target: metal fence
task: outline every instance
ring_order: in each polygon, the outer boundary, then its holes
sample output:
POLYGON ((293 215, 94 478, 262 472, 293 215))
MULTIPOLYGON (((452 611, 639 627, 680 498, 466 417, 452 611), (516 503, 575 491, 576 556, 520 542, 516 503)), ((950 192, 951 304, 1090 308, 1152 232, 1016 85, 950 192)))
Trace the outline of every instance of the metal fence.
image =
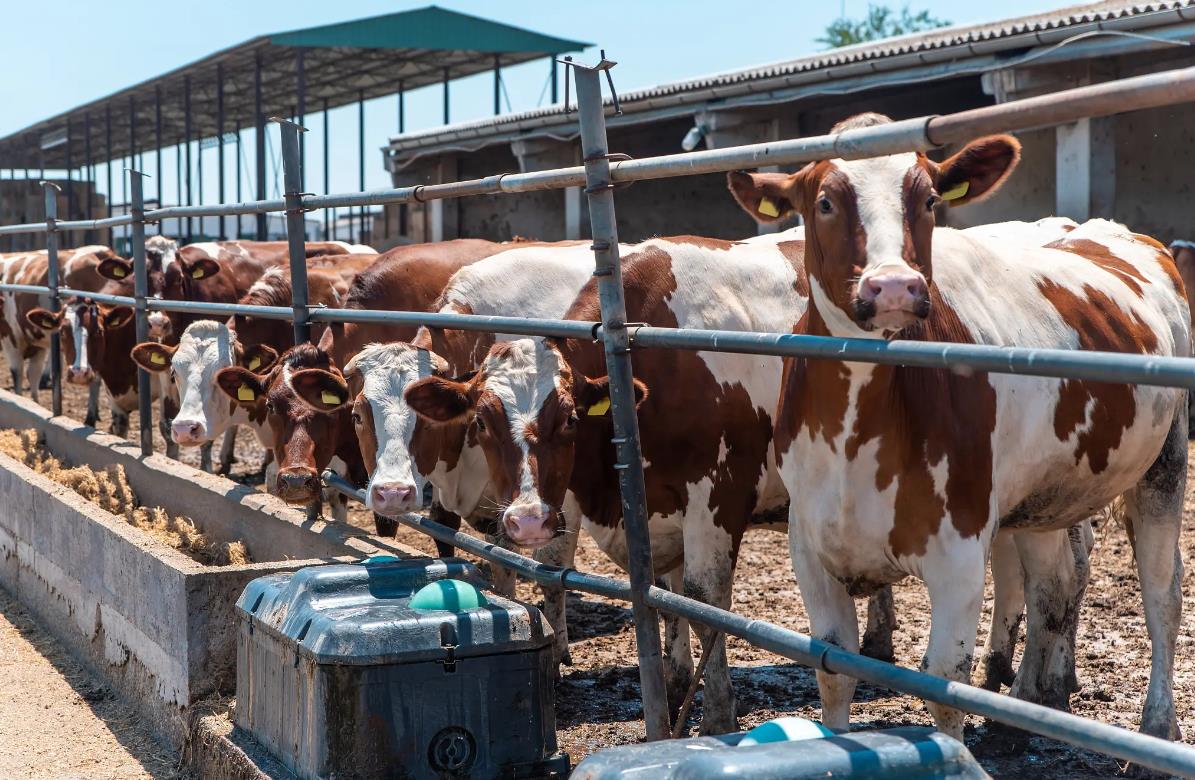
MULTIPOLYGON (((664 348, 804 357, 1195 388, 1195 359, 942 343, 863 340, 781 334, 662 328, 627 324, 614 205, 614 185, 624 182, 812 161, 835 157, 850 159, 929 149, 992 132, 1056 125, 1086 118, 1195 100, 1195 68, 1161 72, 943 116, 932 116, 806 138, 634 160, 608 151, 601 80, 614 64, 603 56, 593 68, 573 62, 584 165, 562 169, 492 176, 475 180, 318 197, 301 193, 299 126, 280 119, 286 198, 144 211, 140 172, 130 171, 131 212, 107 219, 71 222, 57 221, 52 186, 47 184, 45 223, 0 226, 0 235, 46 231, 50 270, 47 287, 0 284, 0 291, 46 294, 56 309, 62 296, 86 296, 102 303, 134 306, 138 340, 146 339, 150 311, 248 315, 293 321, 296 344, 309 340, 311 322, 365 322, 424 325, 475 331, 597 340, 604 344, 628 550, 629 581, 548 566, 412 514, 399 519, 404 524, 544 584, 631 601, 634 618, 646 733, 650 740, 670 735, 657 611, 679 615, 816 669, 843 674, 1165 772, 1195 777, 1195 749, 854 654, 805 635, 728 611, 655 587, 648 533, 643 472, 631 376, 631 349, 664 348), (304 242, 304 213, 313 209, 410 203, 485 194, 516 193, 581 186, 587 194, 602 322, 589 322, 436 313, 327 309, 309 307, 304 242), (293 294, 291 308, 164 300, 148 297, 144 225, 168 218, 269 213, 286 212, 293 294), (135 286, 134 297, 105 295, 59 287, 57 236, 64 231, 102 228, 131 225, 135 286)), ((141 451, 152 453, 152 425, 148 373, 139 371, 141 451)), ((61 414, 61 381, 58 336, 51 334, 52 408, 61 414)), ((362 492, 331 471, 324 476, 328 486, 362 501, 362 492)))

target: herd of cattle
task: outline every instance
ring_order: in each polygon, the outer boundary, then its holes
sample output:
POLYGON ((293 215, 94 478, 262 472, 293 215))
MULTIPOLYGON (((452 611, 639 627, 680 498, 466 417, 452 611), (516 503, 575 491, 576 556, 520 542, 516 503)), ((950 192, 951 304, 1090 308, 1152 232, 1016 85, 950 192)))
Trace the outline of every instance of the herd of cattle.
MULTIPOLYGON (((891 657, 891 584, 911 574, 926 582, 933 616, 922 668, 952 680, 969 681, 989 555, 997 599, 982 668, 983 685, 1063 708, 1075 686, 1075 632, 1091 543, 1089 519, 1111 505, 1133 541, 1153 656, 1141 730, 1177 739, 1172 676, 1181 609, 1179 536, 1186 476, 1188 413, 1185 391, 1157 387, 697 351, 647 350, 633 359, 653 557, 667 587, 727 609, 743 532, 787 518, 791 559, 814 635, 854 651, 861 646, 853 598, 871 596, 865 652, 891 657), (1026 647, 1014 678, 1011 660, 1024 612, 1026 647)), ((228 468, 235 428, 249 427, 267 451, 269 489, 293 504, 320 502, 322 470, 331 466, 365 489, 380 534, 395 533, 394 516, 419 508, 429 484, 436 518, 459 527, 460 518, 504 544, 532 549, 538 560, 570 566, 581 528, 620 565, 627 559, 601 343, 380 324, 316 324, 312 344, 293 345, 290 323, 239 315, 218 322, 192 314, 153 314, 150 342, 136 344, 131 309, 76 298, 53 313, 21 293, 5 294, 0 333, 18 393, 24 383, 36 399, 51 331, 60 332, 68 381, 91 387, 87 423, 96 424, 100 383, 111 398, 111 431, 124 435, 137 400, 136 365, 150 372, 172 446, 207 446, 224 436, 221 467, 228 468)), ((802 214, 804 226, 736 242, 689 236, 649 239, 621 249, 628 320, 657 326, 1096 350, 1190 356, 1192 325, 1182 277, 1195 271, 1195 246, 1174 244, 1181 263, 1160 243, 1107 220, 1004 223, 959 230, 935 226, 935 211, 987 197, 1013 172, 1021 154, 1015 138, 994 136, 976 140, 940 164, 918 154, 813 163, 794 174, 733 173, 728 186, 740 205, 761 223, 802 214)), ((398 247, 383 254, 331 241, 306 245, 312 305, 598 321, 600 310, 589 244, 466 240, 398 247)), ((160 235, 146 242, 151 294, 168 299, 290 306, 288 251, 284 242, 218 242, 182 246, 160 235)), ((132 264, 103 246, 62 252, 63 284, 79 290, 131 295, 132 264)), ((699 632, 708 660, 702 731, 717 734, 737 725, 724 640, 699 632)), ((664 626, 669 699, 675 711, 694 674, 689 625, 673 617, 664 626)), ((824 723, 845 729, 855 680, 818 671, 824 723)), ((4 255, 4 283, 46 284, 46 254, 4 255)), ((563 593, 548 590, 544 602, 562 663, 569 661, 563 593)), ((931 704, 939 728, 961 737, 962 713, 931 704)), ((888 121, 866 113, 839 128, 888 121)))

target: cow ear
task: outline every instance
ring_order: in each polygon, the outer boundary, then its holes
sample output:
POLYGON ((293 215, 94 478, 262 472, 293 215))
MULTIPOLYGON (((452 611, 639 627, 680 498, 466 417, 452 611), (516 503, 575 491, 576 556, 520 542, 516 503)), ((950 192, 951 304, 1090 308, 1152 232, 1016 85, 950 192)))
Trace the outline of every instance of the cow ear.
POLYGON ((98 264, 97 271, 102 277, 116 281, 122 281, 132 276, 133 270, 133 265, 129 260, 118 257, 107 257, 98 264))
POLYGON ((56 330, 61 323, 63 316, 63 309, 56 313, 43 308, 38 307, 30 310, 25 315, 28 322, 35 327, 48 332, 56 330))
POLYGON ((331 354, 334 343, 334 335, 332 327, 325 327, 317 345, 318 349, 326 354, 331 354))
POLYGON ((132 307, 125 305, 118 305, 104 312, 103 317, 103 323, 105 328, 109 330, 115 330, 123 327, 132 322, 134 315, 134 311, 132 307))
POLYGON ((131 351, 131 358, 142 368, 151 372, 163 372, 169 369, 176 347, 170 346, 156 342, 147 342, 136 345, 131 351))
MULTIPOLYGON (((602 377, 595 379, 581 377, 581 381, 577 383, 574 393, 574 404, 579 415, 599 417, 609 415, 610 399, 608 377, 602 377)), ((648 388, 640 379, 634 379, 633 383, 636 407, 637 409, 648 396, 648 388)))
POLYGON ((791 217, 798 211, 799 197, 798 178, 801 174, 763 173, 748 173, 740 171, 734 171, 727 174, 728 186, 732 194, 744 210, 757 221, 761 223, 772 223, 791 217))
POLYGON ((220 370, 215 377, 217 387, 232 400, 242 407, 250 408, 256 406, 257 402, 266 394, 266 387, 260 376, 245 368, 238 366, 232 366, 220 370))
POLYGON ((209 278, 216 275, 220 272, 221 268, 218 262, 210 258, 203 257, 196 260, 190 263, 185 264, 184 269, 185 273, 195 280, 201 280, 209 278))
POLYGON ((266 374, 278 360, 278 352, 270 346, 263 344, 256 344, 245 348, 239 361, 241 365, 250 371, 260 375, 266 374))
POLYGON ((432 422, 446 423, 461 419, 468 413, 472 406, 468 384, 433 375, 419 380, 411 384, 404 393, 404 397, 411 408, 422 417, 432 422))
POLYGON ((1021 154, 1021 143, 1011 135, 993 135, 974 140, 960 151, 937 166, 935 186, 942 199, 952 206, 960 205, 981 200, 996 191, 1008 177, 1018 164, 1021 154))
POLYGON ((317 412, 328 413, 336 411, 351 402, 352 398, 348 387, 342 377, 324 369, 303 369, 292 374, 290 378, 291 387, 299 398, 308 406, 317 412))

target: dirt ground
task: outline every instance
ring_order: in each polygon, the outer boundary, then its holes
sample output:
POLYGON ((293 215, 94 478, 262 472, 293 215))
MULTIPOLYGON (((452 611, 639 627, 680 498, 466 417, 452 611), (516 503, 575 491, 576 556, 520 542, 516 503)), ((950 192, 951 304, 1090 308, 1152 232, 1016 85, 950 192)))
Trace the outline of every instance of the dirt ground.
MULTIPOLYGON (((1078 636, 1078 672, 1081 689, 1070 701, 1073 713, 1129 728, 1136 728, 1149 676, 1149 646, 1133 558, 1123 529, 1106 521, 1097 528, 1088 589, 1078 636)), ((565 668, 557 692, 557 726, 560 745, 576 761, 601 748, 643 739, 632 623, 628 606, 598 597, 569 595, 569 627, 574 665, 565 668)), ((970 715, 965 742, 989 772, 998 777, 1102 778, 1119 775, 1121 767, 1112 759, 1050 740, 1021 734, 970 715)), ((728 650, 743 729, 781 715, 819 716, 815 676, 806 668, 732 638, 728 650)), ((790 567, 786 541, 776 532, 754 531, 743 542, 732 607, 738 612, 806 632, 807 620, 790 567)), ((1185 561, 1183 626, 1179 636, 1175 689, 1180 724, 1188 740, 1195 740, 1195 568, 1195 477, 1189 478, 1183 541, 1185 561)), ((920 700, 861 684, 851 711, 854 729, 932 723, 920 700)), ((908 579, 895 588, 899 625, 895 638, 898 664, 916 669, 929 632, 928 600, 922 584, 908 579)), ((262 452, 250 434, 238 436, 233 478, 253 483, 262 452)), ((616 576, 623 574, 586 537, 581 538, 576 568, 616 576)), ((85 406, 85 392, 68 387, 64 411, 81 420, 85 406)), ((432 554, 431 540, 409 529, 400 529, 400 541, 432 554)), ((521 582, 519 597, 536 604, 541 598, 536 587, 521 582)), ((350 520, 372 530, 372 517, 363 510, 353 510, 350 520)), ((990 590, 977 647, 982 647, 990 606, 990 590)), ((183 460, 197 465, 198 451, 183 450, 183 460)), ((103 402, 101 429, 106 429, 109 412, 103 402)), ((8 372, 0 370, 8 389, 8 372)), ((698 720, 689 720, 694 734, 698 720)), ((136 437, 136 415, 131 436, 136 437)))
POLYGON ((0 779, 9 780, 130 780, 145 778, 160 780, 178 777, 176 761, 147 735, 138 715, 105 687, 97 685, 75 659, 50 637, 6 591, 0 589, 0 779))

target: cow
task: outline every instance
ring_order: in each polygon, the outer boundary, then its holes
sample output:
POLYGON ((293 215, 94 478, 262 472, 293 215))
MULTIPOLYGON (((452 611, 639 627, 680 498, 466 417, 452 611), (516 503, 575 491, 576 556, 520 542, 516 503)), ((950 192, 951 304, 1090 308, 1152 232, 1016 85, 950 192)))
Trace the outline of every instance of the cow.
MULTIPOLYGON (((780 473, 790 495, 790 552, 814 636, 854 651, 859 644, 852 596, 912 574, 925 582, 931 602, 931 631, 922 670, 955 681, 969 680, 989 547, 997 530, 1011 531, 1024 571, 1028 611, 1026 648, 1012 693, 1031 699, 1060 684, 1055 660, 1077 616, 1076 574, 1066 530, 1115 500, 1133 540, 1152 650, 1151 677, 1141 721, 1142 732, 1165 738, 1178 737, 1171 676, 1181 609, 1181 560, 1178 543, 1186 476, 1187 404, 1180 389, 796 358, 786 360, 774 438, 780 473)), ((730 188, 746 211, 764 223, 796 212, 804 215, 811 304, 794 334, 1093 350, 1186 357, 1190 355, 1190 314, 1181 278, 1164 245, 1112 222, 1091 219, 1043 248, 976 237, 935 225, 935 212, 944 202, 960 206, 996 192, 1020 159, 1017 139, 1002 135, 976 139, 940 164, 914 153, 811 163, 793 175, 731 173, 730 188)), ((824 723, 832 728, 846 728, 855 680, 818 671, 824 723)), ((964 714, 933 702, 928 706, 940 730, 960 739, 964 714)), ((887 117, 863 114, 837 126, 835 132, 885 123, 887 117)))
MULTIPOLYGON (((1169 248, 1174 258, 1187 294, 1188 304, 1195 310, 1195 302, 1192 301, 1192 297, 1195 293, 1195 242, 1186 240, 1176 240, 1171 243, 1169 248)), ((1195 438, 1195 393, 1190 393, 1188 397, 1188 422, 1190 427, 1188 433, 1188 438, 1195 438)))
MULTIPOLYGON (((36 401, 49 346, 48 333, 28 318, 31 312, 42 311, 43 296, 31 293, 6 293, 3 297, 3 319, 5 324, 2 345, 14 382, 14 392, 20 393, 22 373, 27 382, 31 397, 36 401)), ((116 255, 107 247, 95 245, 59 252, 60 271, 59 286, 90 292, 99 290, 105 282, 97 271, 99 264, 116 255)), ((3 280, 7 284, 47 285, 49 278, 49 261, 47 251, 11 255, 4 257, 3 280)), ((89 385, 89 399, 86 424, 93 426, 98 419, 99 382, 93 376, 68 371, 67 381, 89 385)))

